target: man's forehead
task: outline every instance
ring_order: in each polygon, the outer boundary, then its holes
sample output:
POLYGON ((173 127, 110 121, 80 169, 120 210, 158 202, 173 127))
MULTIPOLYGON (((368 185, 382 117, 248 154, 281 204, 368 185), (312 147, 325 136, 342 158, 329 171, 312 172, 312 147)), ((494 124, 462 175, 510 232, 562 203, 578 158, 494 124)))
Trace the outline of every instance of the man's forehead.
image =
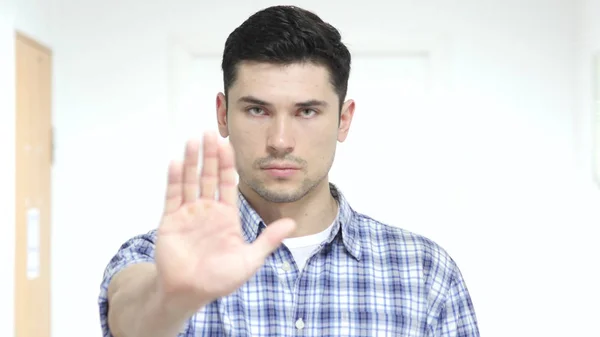
POLYGON ((263 63, 256 63, 243 63, 239 65, 234 83, 230 89, 231 94, 239 96, 259 96, 262 94, 269 94, 277 96, 286 95, 291 95, 293 90, 302 96, 308 95, 313 96, 317 95, 322 97, 311 97, 311 99, 326 99, 335 94, 335 89, 333 85, 327 68, 318 64, 306 63, 281 64, 263 63))
POLYGON ((326 81, 330 79, 329 72, 326 67, 320 64, 316 64, 311 62, 299 62, 282 64, 278 63, 256 62, 250 62, 246 61, 241 63, 236 67, 237 77, 241 78, 264 77, 275 77, 283 79, 299 79, 310 76, 313 80, 317 80, 316 76, 326 81))

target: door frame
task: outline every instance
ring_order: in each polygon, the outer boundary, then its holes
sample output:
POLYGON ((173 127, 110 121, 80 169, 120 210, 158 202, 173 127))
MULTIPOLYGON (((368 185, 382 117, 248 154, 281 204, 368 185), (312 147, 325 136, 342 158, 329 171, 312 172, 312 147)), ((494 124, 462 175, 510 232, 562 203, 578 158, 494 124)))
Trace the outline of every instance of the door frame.
POLYGON ((17 29, 15 33, 15 148, 15 218, 14 295, 13 302, 15 335, 25 337, 50 337, 51 333, 51 290, 50 255, 51 247, 50 240, 51 218, 51 191, 52 187, 51 174, 53 159, 52 97, 53 57, 52 49, 17 29), (43 110, 47 112, 41 130, 33 129, 35 124, 23 125, 30 120, 23 121, 25 112, 31 110, 23 98, 21 90, 27 90, 20 86, 21 76, 27 79, 26 71, 20 65, 26 54, 21 54, 21 49, 24 44, 38 51, 47 61, 43 74, 39 79, 39 94, 38 98, 43 110), (28 149, 38 150, 41 154, 37 159, 48 158, 48 172, 44 172, 47 190, 40 192, 30 188, 26 180, 30 177, 29 172, 21 174, 28 149), (41 148, 20 148, 23 144, 23 133, 42 131, 48 126, 47 140, 44 142, 45 132, 39 133, 41 148), (28 203, 27 197, 44 194, 28 203), (37 260, 37 263, 32 264, 27 262, 37 260), (32 265, 37 266, 32 273, 32 265), (36 322, 37 326, 30 323, 36 322), (31 225, 37 223, 36 227, 31 225))

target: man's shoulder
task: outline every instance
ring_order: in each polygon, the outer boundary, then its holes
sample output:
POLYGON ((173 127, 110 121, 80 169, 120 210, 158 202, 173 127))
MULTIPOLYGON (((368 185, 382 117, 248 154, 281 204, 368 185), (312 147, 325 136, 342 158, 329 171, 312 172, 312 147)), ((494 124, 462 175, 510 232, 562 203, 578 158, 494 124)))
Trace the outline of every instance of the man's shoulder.
POLYGON ((120 245, 110 260, 108 268, 117 266, 122 268, 121 264, 127 264, 132 261, 137 261, 141 259, 145 260, 154 258, 154 252, 156 243, 157 229, 153 229, 146 232, 133 235, 124 241, 121 242, 120 245))
POLYGON ((383 252, 387 255, 395 255, 405 260, 410 259, 415 262, 420 262, 425 268, 442 268, 448 271, 453 271, 457 267, 453 259, 445 248, 429 237, 415 232, 400 226, 393 225, 389 223, 377 220, 367 215, 359 213, 355 213, 355 219, 359 226, 363 244, 372 251, 383 252))
POLYGON ((137 246, 146 246, 149 248, 153 248, 156 242, 157 233, 157 229, 152 229, 146 232, 137 234, 130 237, 125 241, 122 244, 119 250, 121 250, 137 246))

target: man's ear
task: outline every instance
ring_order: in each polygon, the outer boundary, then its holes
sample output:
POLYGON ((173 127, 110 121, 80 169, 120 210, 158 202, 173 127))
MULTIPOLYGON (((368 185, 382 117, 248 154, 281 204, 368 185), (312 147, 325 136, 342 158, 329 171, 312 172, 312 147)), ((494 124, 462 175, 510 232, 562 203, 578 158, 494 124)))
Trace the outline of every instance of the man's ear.
POLYGON ((353 117, 355 109, 355 104, 354 100, 347 100, 342 106, 339 119, 340 118, 338 130, 338 142, 344 142, 348 134, 353 117))
POLYGON ((218 127, 220 135, 225 138, 229 136, 228 130, 227 117, 227 98, 223 93, 219 92, 216 98, 216 107, 218 127))

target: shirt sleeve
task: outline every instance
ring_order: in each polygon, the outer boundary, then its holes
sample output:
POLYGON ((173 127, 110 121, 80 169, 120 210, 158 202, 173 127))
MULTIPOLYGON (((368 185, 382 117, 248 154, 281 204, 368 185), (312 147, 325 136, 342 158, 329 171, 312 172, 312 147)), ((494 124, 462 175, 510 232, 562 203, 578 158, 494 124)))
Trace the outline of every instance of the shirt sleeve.
POLYGON ((149 262, 154 262, 155 236, 155 230, 145 234, 136 236, 130 239, 123 244, 109 262, 104 272, 98 301, 100 314, 100 320, 103 337, 114 337, 109 330, 108 321, 108 300, 107 295, 108 291, 108 287, 115 274, 127 267, 136 263, 149 262))
POLYGON ((461 272, 456 268, 453 276, 450 282, 449 290, 439 317, 438 326, 436 337, 480 337, 477 319, 472 301, 461 272))

